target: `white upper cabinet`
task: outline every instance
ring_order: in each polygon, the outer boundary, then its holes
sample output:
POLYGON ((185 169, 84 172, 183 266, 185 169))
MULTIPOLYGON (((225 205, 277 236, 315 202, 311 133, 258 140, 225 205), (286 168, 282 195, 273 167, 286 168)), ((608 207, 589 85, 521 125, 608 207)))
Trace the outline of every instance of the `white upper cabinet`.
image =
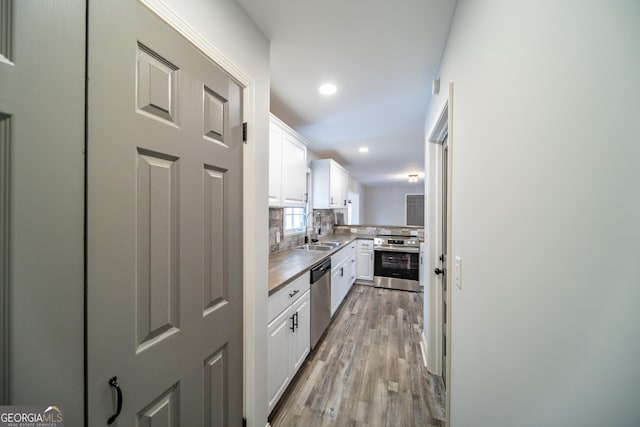
POLYGON ((300 207, 305 206, 306 200, 307 145, 303 138, 276 117, 271 114, 270 119, 269 158, 269 206, 300 207))
POLYGON ((307 165, 307 148, 305 144, 286 131, 283 136, 282 151, 282 206, 304 206, 306 202, 307 184, 306 185, 307 165))
POLYGON ((332 159, 313 160, 313 208, 318 209, 345 208, 347 200, 348 178, 348 171, 332 159))
POLYGON ((282 199, 282 136, 283 132, 281 127, 274 125, 274 121, 270 120, 269 152, 269 206, 280 206, 282 199))

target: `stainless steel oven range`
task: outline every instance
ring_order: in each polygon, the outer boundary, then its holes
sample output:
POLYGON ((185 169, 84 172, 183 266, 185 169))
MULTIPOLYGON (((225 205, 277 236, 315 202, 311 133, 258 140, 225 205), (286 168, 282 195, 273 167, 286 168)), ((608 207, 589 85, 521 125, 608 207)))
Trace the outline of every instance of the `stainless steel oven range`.
POLYGON ((420 243, 417 237, 389 235, 377 235, 374 240, 374 286, 379 287, 411 291, 416 292, 420 290, 419 277, 419 261, 420 243))

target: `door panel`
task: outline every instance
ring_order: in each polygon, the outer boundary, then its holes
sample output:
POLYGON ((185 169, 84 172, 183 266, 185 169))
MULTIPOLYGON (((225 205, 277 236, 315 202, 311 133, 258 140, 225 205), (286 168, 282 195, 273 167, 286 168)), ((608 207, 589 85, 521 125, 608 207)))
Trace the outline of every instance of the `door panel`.
POLYGON ((139 148, 137 163, 138 168, 137 181, 138 204, 137 247, 137 307, 136 314, 138 351, 176 331, 178 326, 177 322, 179 286, 177 271, 179 249, 177 243, 178 230, 177 207, 178 198, 177 189, 178 172, 177 159, 150 152, 143 156, 139 148))
POLYGON ((242 88, 192 45, 135 0, 90 3, 88 213, 88 388, 90 425, 103 425, 115 409, 112 390, 106 381, 117 375, 125 400, 117 425, 216 426, 241 425, 242 416, 242 285, 242 88))
POLYGON ((228 387, 228 372, 226 366, 228 363, 227 348, 225 346, 211 357, 205 362, 205 392, 204 403, 205 427, 218 426, 228 426, 228 415, 225 389, 226 391, 228 387))

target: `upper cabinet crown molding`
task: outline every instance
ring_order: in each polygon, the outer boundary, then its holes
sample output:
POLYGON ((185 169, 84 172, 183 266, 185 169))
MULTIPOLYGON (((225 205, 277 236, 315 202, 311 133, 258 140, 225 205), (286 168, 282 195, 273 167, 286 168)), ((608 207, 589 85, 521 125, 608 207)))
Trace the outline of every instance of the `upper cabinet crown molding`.
POLYGON ((269 205, 283 207, 304 207, 307 199, 307 186, 306 182, 307 164, 307 144, 306 140, 274 115, 270 113, 269 161, 269 205))

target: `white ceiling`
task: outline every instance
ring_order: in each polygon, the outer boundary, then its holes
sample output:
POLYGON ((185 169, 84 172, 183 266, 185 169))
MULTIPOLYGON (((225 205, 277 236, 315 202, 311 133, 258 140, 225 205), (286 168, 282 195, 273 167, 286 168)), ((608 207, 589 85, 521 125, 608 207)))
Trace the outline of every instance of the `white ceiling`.
POLYGON ((457 0, 237 0, 271 42, 271 111, 309 140, 309 148, 324 158, 331 157, 347 168, 355 179, 364 185, 407 183, 408 173, 419 173, 422 180, 424 173, 424 128, 432 81, 436 75, 457 0), (329 98, 318 93, 319 84, 333 81, 338 87, 338 92, 329 98), (364 155, 358 152, 359 146, 368 146, 370 151, 364 155))

